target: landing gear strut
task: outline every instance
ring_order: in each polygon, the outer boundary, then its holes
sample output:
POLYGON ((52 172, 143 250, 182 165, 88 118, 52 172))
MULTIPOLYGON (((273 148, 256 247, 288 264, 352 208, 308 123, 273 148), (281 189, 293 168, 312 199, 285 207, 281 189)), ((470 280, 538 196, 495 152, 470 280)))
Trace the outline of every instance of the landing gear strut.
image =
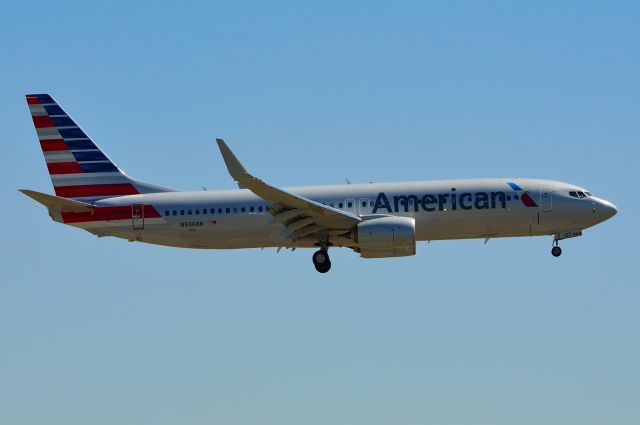
POLYGON ((552 248, 551 253, 554 257, 559 257, 562 253, 562 249, 559 247, 557 239, 554 239, 552 248))
POLYGON ((321 273, 325 273, 329 271, 331 267, 331 262, 328 254, 328 250, 326 248, 322 248, 314 253, 312 259, 313 259, 313 263, 317 271, 321 273))

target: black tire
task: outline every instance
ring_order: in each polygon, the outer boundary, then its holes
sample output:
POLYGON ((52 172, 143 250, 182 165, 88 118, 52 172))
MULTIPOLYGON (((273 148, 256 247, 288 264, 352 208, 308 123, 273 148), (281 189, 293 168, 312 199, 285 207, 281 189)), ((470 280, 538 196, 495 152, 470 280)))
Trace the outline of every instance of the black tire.
POLYGON ((331 262, 327 250, 317 250, 313 255, 312 259, 315 267, 317 271, 321 273, 325 273, 329 271, 331 267, 331 262))
POLYGON ((323 264, 319 266, 316 266, 316 270, 320 273, 327 273, 331 268, 331 263, 332 262, 328 261, 323 264))
POLYGON ((312 258, 314 265, 319 266, 324 265, 327 261, 331 261, 329 259, 328 252, 325 250, 319 250, 314 253, 312 258))
POLYGON ((559 257, 562 253, 562 249, 558 246, 554 246, 551 251, 552 255, 555 257, 559 257))

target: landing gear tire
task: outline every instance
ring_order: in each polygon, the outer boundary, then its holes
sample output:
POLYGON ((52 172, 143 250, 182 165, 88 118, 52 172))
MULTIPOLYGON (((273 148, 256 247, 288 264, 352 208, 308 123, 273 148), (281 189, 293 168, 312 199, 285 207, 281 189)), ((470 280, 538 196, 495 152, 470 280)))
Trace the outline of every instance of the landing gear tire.
POLYGON ((555 257, 559 257, 562 253, 562 249, 558 246, 554 246, 551 251, 552 255, 555 257))
POLYGON ((325 273, 329 271, 331 267, 331 262, 327 251, 322 249, 315 252, 312 257, 313 263, 317 271, 321 273, 325 273))

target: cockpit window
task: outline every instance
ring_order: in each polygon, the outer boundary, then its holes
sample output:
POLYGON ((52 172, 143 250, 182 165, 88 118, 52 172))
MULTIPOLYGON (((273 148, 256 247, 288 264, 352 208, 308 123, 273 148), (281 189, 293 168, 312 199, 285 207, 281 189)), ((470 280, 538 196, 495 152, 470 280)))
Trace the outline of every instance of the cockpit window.
POLYGON ((576 191, 571 191, 570 190, 569 195, 576 198, 584 198, 590 196, 591 196, 590 192, 576 191))

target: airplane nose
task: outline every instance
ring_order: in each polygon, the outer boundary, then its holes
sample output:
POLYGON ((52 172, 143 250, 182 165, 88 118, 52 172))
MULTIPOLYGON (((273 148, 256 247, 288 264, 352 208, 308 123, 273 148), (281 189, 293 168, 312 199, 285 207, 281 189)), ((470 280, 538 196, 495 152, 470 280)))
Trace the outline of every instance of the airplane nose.
POLYGON ((617 213, 617 208, 615 205, 608 201, 604 200, 600 200, 599 205, 600 214, 603 216, 603 220, 606 220, 616 215, 617 213))

